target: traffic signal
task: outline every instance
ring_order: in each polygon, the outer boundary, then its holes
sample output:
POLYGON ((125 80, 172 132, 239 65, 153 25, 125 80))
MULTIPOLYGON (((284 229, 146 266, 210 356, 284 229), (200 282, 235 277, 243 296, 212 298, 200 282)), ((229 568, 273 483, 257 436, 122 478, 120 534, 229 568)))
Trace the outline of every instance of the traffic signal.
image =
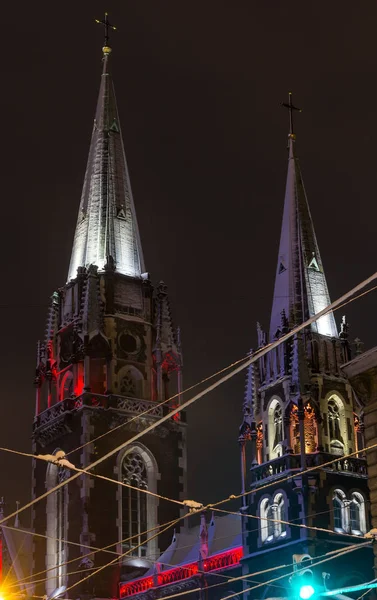
POLYGON ((300 554, 293 554, 293 574, 290 579, 290 581, 296 596, 302 600, 308 600, 314 597, 318 589, 313 572, 310 567, 312 563, 312 559, 310 555, 306 554, 298 555, 300 554))

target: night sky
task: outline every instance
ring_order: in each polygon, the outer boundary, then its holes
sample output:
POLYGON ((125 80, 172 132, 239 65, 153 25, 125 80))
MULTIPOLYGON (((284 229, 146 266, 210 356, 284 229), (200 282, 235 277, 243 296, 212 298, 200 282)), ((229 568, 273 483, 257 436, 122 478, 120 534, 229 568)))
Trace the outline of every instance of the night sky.
MULTIPOLYGON (((297 149, 332 300, 376 270, 377 227, 376 170, 376 134, 377 12, 375 0, 259 1, 249 0, 217 1, 137 0, 48 3, 44 0, 37 3, 8 3, 2 31, 2 92, 0 96, 2 123, 1 232, 0 243, 2 260, 0 445, 30 452, 34 399, 35 348, 38 337, 43 339, 49 295, 66 280, 101 73, 102 30, 94 22, 106 9, 119 30, 112 37, 112 67, 127 158, 147 269, 155 283, 163 279, 168 286, 175 323, 181 326, 185 364, 184 381, 186 387, 244 355, 256 342, 255 326, 257 319, 268 329, 283 204, 287 161, 288 114, 280 105, 292 90, 294 102, 305 110, 296 117, 297 149)), ((189 497, 208 502, 239 491, 239 454, 237 442, 245 378, 242 374, 189 409, 189 497)), ((13 510, 15 500, 28 501, 31 481, 30 459, 1 454, 0 459, 0 490, 13 510)), ((353 338, 360 337, 368 348, 377 344, 376 292, 346 308, 353 338)))

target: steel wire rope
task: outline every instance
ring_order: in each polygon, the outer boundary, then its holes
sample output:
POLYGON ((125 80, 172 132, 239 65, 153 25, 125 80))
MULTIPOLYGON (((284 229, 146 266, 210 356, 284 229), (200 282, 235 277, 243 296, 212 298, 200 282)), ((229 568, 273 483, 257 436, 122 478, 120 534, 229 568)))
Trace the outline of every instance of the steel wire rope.
MULTIPOLYGON (((350 548, 334 556, 329 557, 314 563, 312 563, 311 567, 316 567, 322 564, 340 557, 355 551, 361 548, 363 546, 359 545, 355 548, 350 548)), ((274 578, 268 581, 259 584, 255 586, 244 589, 238 593, 242 594, 264 586, 265 585, 270 585, 274 583, 279 580, 283 579, 290 576, 294 574, 293 570, 292 572, 283 575, 277 578, 274 578)), ((239 594, 233 593, 229 595, 222 598, 222 600, 229 600, 239 594)), ((166 600, 170 597, 167 597, 163 600, 166 600)), ((303 570, 304 570, 308 567, 304 567, 303 570)), ((298 570, 296 573, 300 571, 298 570)))
MULTIPOLYGON (((169 501, 173 503, 185 506, 184 502, 175 500, 144 489, 135 487, 120 481, 97 474, 91 473, 75 467, 72 465, 68 468, 77 472, 77 473, 92 476, 119 485, 149 494, 160 499, 169 501)), ((257 519, 261 519, 272 522, 290 525, 290 521, 281 520, 264 517, 262 518, 255 515, 250 515, 218 509, 216 508, 219 504, 242 497, 253 492, 249 490, 242 495, 232 495, 225 499, 213 504, 209 504, 202 508, 210 509, 215 511, 257 519)), ((292 526, 300 527, 310 530, 326 532, 336 535, 345 535, 359 539, 356 534, 342 533, 327 529, 310 526, 303 524, 298 524, 292 523, 292 526)), ((50 462, 55 463, 51 461, 46 461, 43 457, 37 456, 31 454, 0 447, 0 450, 6 451, 27 457, 36 458, 45 462, 50 462)), ((318 469, 317 465, 316 467, 312 467, 305 471, 294 474, 293 477, 304 474, 311 469, 318 469)), ((351 455, 346 455, 330 461, 331 464, 337 460, 342 460, 351 455)), ((278 483, 283 482, 291 477, 290 475, 288 478, 280 479, 278 483)), ((268 486, 263 486, 257 490, 261 490, 268 486)), ((356 453, 359 453, 364 450, 357 450, 356 453)), ((275 484, 275 481, 268 484, 269 485, 275 484)), ((324 466, 329 463, 324 463, 324 466)))
POLYGON ((142 417, 165 405, 169 402, 180 396, 203 384, 242 362, 248 358, 250 354, 245 354, 247 355, 239 359, 209 376, 196 383, 179 393, 177 393, 165 400, 159 403, 155 403, 148 409, 136 415, 126 422, 122 423, 91 440, 66 453, 66 457, 82 449, 88 445, 96 443, 100 439, 104 438, 104 437, 142 417))
MULTIPOLYGON (((179 501, 157 494, 145 489, 135 487, 120 481, 97 474, 93 473, 89 473, 83 470, 71 467, 69 468, 77 472, 102 479, 111 483, 139 491, 141 491, 146 494, 184 506, 186 505, 181 501, 179 501)), ((332 530, 301 524, 296 524, 290 521, 272 519, 264 517, 263 520, 268 521, 295 526, 311 530, 327 532, 334 534, 338 534, 341 532, 336 532, 332 530)), ((218 509, 213 505, 208 505, 208 507, 218 512, 222 512, 239 516, 245 516, 249 518, 260 519, 262 518, 255 515, 248 515, 235 512, 218 509)), ((7 451, 28 457, 37 458, 44 461, 46 460, 31 454, 0 447, 0 451, 7 451)), ((353 537, 358 538, 358 535, 345 533, 341 535, 347 535, 353 537)), ((345 456, 340 458, 346 458, 345 456)))
POLYGON ((377 443, 376 443, 353 452, 339 457, 335 457, 327 462, 307 468, 303 470, 298 470, 294 473, 283 478, 276 478, 268 483, 259 487, 241 493, 236 495, 232 494, 226 498, 217 502, 208 504, 204 507, 209 510, 215 510, 217 506, 229 501, 245 497, 253 493, 258 489, 258 492, 274 485, 278 482, 280 484, 284 482, 301 476, 313 471, 320 469, 351 457, 374 449, 377 447, 377 443))
POLYGON ((273 519, 256 515, 225 510, 223 509, 213 508, 214 511, 257 520, 281 524, 320 532, 330 533, 336 535, 342 535, 359 539, 364 539, 364 536, 362 536, 345 532, 339 532, 325 528, 314 526, 309 526, 305 524, 301 524, 295 523, 281 519, 273 519))
MULTIPOLYGON (((370 541, 363 544, 357 544, 357 545, 332 551, 323 555, 327 558, 311 564, 311 568, 314 568, 319 565, 354 551, 373 543, 370 541)), ((252 577, 265 574, 279 569, 286 568, 292 569, 292 564, 288 564, 286 565, 280 565, 254 573, 235 577, 226 582, 213 584, 205 588, 206 590, 217 587, 244 580, 248 577, 252 577)), ((290 572, 264 582, 261 582, 254 586, 235 593, 231 595, 223 597, 222 600, 228 600, 233 597, 251 590, 259 588, 265 585, 270 585, 292 575, 293 571, 290 572)), ((193 589, 166 596, 164 596, 164 600, 168 600, 199 591, 203 588, 199 587, 193 589)), ((294 572, 299 574, 300 569, 294 572)), ((303 570, 307 569, 307 566, 302 569, 303 570)))
MULTIPOLYGON (((214 572, 210 572, 198 569, 197 574, 204 575, 211 575, 211 577, 216 577, 228 580, 224 582, 223 581, 222 585, 226 585, 227 583, 232 582, 232 575, 225 575, 221 573, 214 572)), ((20 582, 6 586, 7 591, 13 587, 18 587, 22 583, 23 587, 29 586, 33 586, 37 584, 46 582, 56 578, 54 576, 46 578, 37 580, 27 583, 20 582)), ((77 574, 83 574, 83 569, 80 570, 69 572, 65 574, 65 578, 66 577, 77 574)), ((173 565, 165 562, 163 563, 158 563, 166 567, 179 568, 179 565, 173 565)), ((246 577, 245 576, 245 581, 252 583, 260 583, 247 578, 253 576, 252 574, 246 577)), ((84 570, 86 571, 84 572, 96 570, 96 567, 92 567, 84 570)), ((281 588, 283 586, 273 586, 281 588)), ((133 579, 129 581, 132 583, 133 579)), ((151 562, 157 562, 156 560, 151 562)), ((129 558, 132 560, 132 557, 129 558)))
POLYGON ((186 518, 190 513, 186 514, 176 519, 173 523, 168 525, 161 531, 155 534, 149 538, 145 541, 139 543, 139 544, 128 550, 124 553, 107 563, 98 567, 95 571, 84 577, 77 582, 68 587, 65 591, 65 595, 71 590, 81 584, 88 579, 93 576, 94 576, 100 572, 136 550, 136 549, 149 542, 156 538, 157 536, 166 531, 171 527, 186 518))
MULTIPOLYGON (((357 454, 363 451, 363 450, 358 450, 357 452, 351 453, 345 457, 339 457, 341 458, 345 458, 352 455, 357 454)), ((313 467, 308 469, 304 472, 307 472, 314 469, 316 469, 319 467, 313 467)), ((325 463, 325 465, 328 464, 333 464, 331 463, 336 462, 336 459, 334 460, 329 461, 329 463, 325 463)), ((372 291, 372 289, 371 289, 358 296, 359 297, 362 295, 364 295, 370 291, 372 291)), ((0 522, 0 524, 5 520, 6 520, 12 516, 14 515, 9 515, 11 516, 5 517, 7 518, 0 522)), ((316 318, 320 318, 318 317, 321 316, 321 313, 318 313, 318 315, 316 315, 316 318)), ((272 485, 273 482, 272 482, 266 486, 262 486, 264 487, 268 487, 268 485, 272 485)), ((216 508, 213 506, 209 505, 208 508, 216 508)), ((231 498, 228 498, 224 501, 228 501, 230 499, 234 499, 230 497, 231 498)), ((272 348, 270 347, 274 345, 272 344, 270 344, 269 346, 271 350, 272 348)), ((259 357, 261 354, 259 351, 258 353, 259 357)), ((84 470, 80 470, 80 472, 85 472, 84 470)), ((302 325, 305 326, 308 324, 308 323, 304 324, 302 325)), ((294 330, 293 332, 289 332, 292 334, 294 334, 294 330)), ((367 449, 371 449, 373 446, 368 448, 367 449)), ((183 409, 182 408, 181 406, 179 410, 183 409)), ((364 282, 364 285, 368 284, 364 282)), ((254 516, 249 515, 248 516, 252 517, 254 516)), ((284 340, 279 340, 280 342, 284 340)), ((119 482, 115 482, 118 484, 119 484, 119 482)), ((22 508, 25 510, 25 507, 22 508)), ((66 480, 67 482, 70 480, 66 480)), ((260 488, 258 489, 262 489, 264 488, 260 488)), ((51 492, 53 491, 55 490, 51 490, 51 492)), ((34 458, 34 455, 30 455, 33 456, 34 458)), ((256 518, 258 518, 259 517, 254 517, 256 518)), ((324 465, 320 465, 323 466, 325 466, 324 465)), ((218 505, 218 503, 215 504, 218 505)), ((295 476, 294 474, 293 477, 295 476)), ((252 492, 247 492, 250 493, 252 492)), ((236 496, 239 497, 241 496, 236 496)), ((327 531, 329 530, 324 530, 327 531)), ((373 289, 375 289, 374 287, 373 289)), ((356 299, 355 297, 354 299, 356 299)), ((176 412, 178 412, 177 410, 176 412)), ((281 479, 280 481, 282 481, 281 479)), ((223 502, 222 500, 221 502, 223 502)), ((340 306, 339 307, 340 309, 340 306)), ((330 308, 329 309, 330 311, 330 308)), ((302 472, 301 473, 302 475, 302 472)))
MULTIPOLYGON (((129 541, 135 537, 138 537, 139 533, 134 535, 123 540, 119 540, 101 548, 92 547, 93 551, 69 560, 29 576, 19 581, 19 583, 23 583, 32 578, 48 572, 53 571, 59 568, 100 552, 109 552, 118 556, 121 554, 114 551, 108 551, 108 548, 129 541)), ((2 527, 39 537, 40 537, 70 544, 77 546, 81 546, 81 544, 67 540, 36 533, 27 530, 23 530, 19 528, 3 525, 2 527)), ((162 555, 160 554, 155 554, 154 556, 157 560, 153 560, 152 555, 148 555, 145 558, 152 563, 156 564, 156 563, 175 568, 178 566, 167 563, 162 563, 157 559, 162 555)), ((315 513, 312 513, 303 517, 298 517, 286 523, 292 524, 295 521, 331 512, 334 510, 328 510, 315 513)), ((218 541, 223 539, 234 538, 234 535, 230 535, 226 536, 221 536, 215 537, 212 539, 218 541)), ((183 546, 178 546, 175 550, 180 550, 193 547, 191 543, 183 546)), ((239 513, 232 513, 229 511, 218 511, 220 512, 224 512, 238 516, 246 516, 239 513)), ((259 531, 259 527, 249 530, 250 533, 259 531)), ((282 521, 265 518, 265 520, 270 520, 276 522, 282 522, 282 521)), ((160 528, 159 525, 147 531, 151 532, 152 530, 160 528)), ((148 532, 143 532, 139 535, 144 535, 148 532)), ((89 546, 84 546, 86 548, 92 548, 89 546)), ((172 523, 174 522, 172 521, 165 524, 172 523)))
MULTIPOLYGON (((222 377, 216 382, 194 396, 178 407, 174 408, 164 416, 131 438, 107 453, 83 469, 83 471, 88 471, 133 443, 141 437, 189 406, 199 399, 227 381, 279 345, 292 337, 306 327, 328 313, 347 304, 353 300, 352 298, 355 294, 377 278, 377 271, 375 273, 347 292, 345 294, 310 318, 282 336, 277 340, 268 344, 259 350, 249 358, 241 365, 222 377)), ((45 498, 82 474, 76 473, 58 484, 53 488, 42 494, 1 520, 0 525, 7 520, 14 517, 32 506, 37 502, 45 498)), ((370 292, 367 290, 364 294, 359 295, 355 299, 370 292)), ((376 288, 370 288, 371 291, 376 288)))
MULTIPOLYGON (((17 587, 21 585, 25 588, 28 587, 32 587, 38 584, 47 582, 56 579, 56 575, 51 576, 43 578, 44 579, 35 580, 28 582, 19 581, 16 583, 4 586, 7 592, 11 589, 17 587)), ((70 576, 77 574, 82 574, 84 569, 79 569, 79 570, 68 572, 64 574, 64 578, 70 576)), ((88 567, 90 568, 85 568, 85 572, 95 570, 96 567, 88 567)), ((61 565, 57 565, 52 570, 57 570, 61 565)))
MULTIPOLYGON (((248 359, 250 352, 243 357, 237 360, 213 374, 205 378, 182 391, 161 402, 154 405, 145 411, 133 417, 129 421, 120 424, 98 436, 92 440, 85 443, 70 451, 66 454, 67 456, 82 449, 88 445, 96 443, 100 439, 144 416, 180 396, 203 384, 231 368, 248 359)), ((377 289, 377 285, 356 296, 347 302, 337 307, 338 310, 350 302, 356 300, 365 295, 377 289)), ((258 354, 260 348, 253 353, 253 356, 258 354)))
POLYGON ((133 536, 119 540, 101 548, 88 546, 61 538, 56 538, 49 536, 18 528, 5 525, 2 525, 1 528, 5 528, 38 537, 72 545, 81 547, 92 550, 86 554, 80 555, 77 557, 61 563, 49 568, 30 575, 19 581, 23 583, 29 579, 54 570, 93 555, 100 552, 114 554, 118 557, 121 556, 119 552, 107 550, 114 546, 124 544, 132 540, 133 538, 146 535, 155 530, 168 525, 174 525, 175 519, 161 525, 157 525, 143 532, 135 534, 133 536))
MULTIPOLYGON (((256 490, 249 490, 249 491, 236 495, 232 495, 215 503, 210 503, 206 505, 201 505, 200 511, 209 510, 231 514, 238 516, 251 518, 302 527, 312 530, 316 530, 339 535, 345 535, 360 539, 358 535, 338 532, 329 529, 319 528, 302 524, 296 524, 291 521, 287 521, 275 519, 270 519, 266 517, 259 517, 255 515, 249 515, 225 510, 217 509, 218 506, 229 501, 241 498, 254 492, 256 490)), ((348 458, 354 455, 374 449, 377 445, 377 444, 373 444, 373 445, 360 449, 347 455, 332 459, 326 463, 318 466, 310 467, 303 471, 299 471, 282 479, 275 480, 265 485, 258 488, 258 491, 276 484, 276 480, 280 483, 305 474, 313 470, 318 470, 318 468, 331 465, 335 462, 348 458)), ((8 450, 17 454, 25 455, 34 458, 38 458, 33 455, 8 449, 0 448, 4 450, 8 450)), ((42 534, 21 530, 25 533, 29 533, 32 535, 43 537, 49 537, 42 534)), ((81 546, 79 543, 53 538, 59 541, 63 541, 70 544, 81 546)), ((307 515, 307 518, 319 514, 323 514, 327 512, 332 512, 331 510, 307 515)), ((101 477, 119 485, 122 482, 101 477)), ((6 521, 14 515, 10 515, 0 522, 1 526, 5 520, 6 521)), ((5 527, 20 531, 17 528, 3 525, 5 527)), ((104 549, 92 547, 96 551, 101 551, 104 549)), ((86 475, 86 471, 77 469, 78 473, 84 472, 86 475)), ((116 542, 107 546, 109 547, 115 545, 120 542, 116 542)), ((123 485, 126 487, 133 487, 126 484, 123 485)), ((161 498, 169 500, 166 496, 161 498)), ((297 520, 306 517, 299 517, 297 520)), ((70 481, 71 478, 65 481, 70 481)), ((172 500, 174 502, 180 502, 172 500)))
MULTIPOLYGON (((218 587, 241 580, 247 580, 248 578, 283 568, 291 568, 292 564, 286 565, 280 565, 261 571, 233 578, 227 578, 227 581, 225 582, 214 584, 205 588, 208 589, 214 587, 218 587)), ((331 551, 325 554, 318 557, 318 558, 322 558, 324 556, 337 555, 331 557, 335 558, 340 554, 342 555, 347 553, 369 545, 373 542, 370 540, 362 544, 358 544, 344 548, 339 549, 331 551)), ((121 558, 128 554, 134 550, 145 542, 143 542, 134 548, 128 551, 122 555, 106 564, 100 567, 83 579, 78 582, 67 588, 66 593, 71 589, 79 584, 84 581, 97 574, 96 573, 113 564, 120 558, 121 558)), ((202 588, 195 589, 165 597, 166 599, 175 597, 186 594, 196 592, 202 588)), ((178 518, 175 522, 175 524, 179 521, 195 513, 188 513, 182 517, 178 518)), ((255 587, 266 584, 272 582, 261 582, 255 587)), ((43 596, 32 596, 35 598, 43 598, 43 596)), ((152 536, 148 541, 149 541, 156 536, 152 536)), ((289 573, 284 576, 291 575, 289 573)), ((316 563, 311 566, 316 566, 316 563)), ((167 529, 171 526, 169 525, 166 529, 167 529)), ((228 577, 227 575, 222 577, 228 577)))
MULTIPOLYGON (((159 535, 170 528, 170 527, 175 525, 182 520, 192 513, 187 513, 187 514, 178 518, 166 525, 163 530, 154 535, 130 549, 124 553, 119 555, 114 559, 98 568, 92 573, 85 577, 81 579, 77 582, 66 589, 65 594, 67 592, 96 574, 105 568, 112 565, 120 559, 128 555, 135 550, 145 544, 153 540, 159 535)), ((32 598, 40 598, 44 599, 46 596, 41 596, 33 595, 32 598)), ((55 569, 60 565, 53 567, 55 569)))
MULTIPOLYGON (((139 534, 120 540, 119 540, 101 548, 86 546, 79 543, 63 539, 36 533, 28 530, 24 530, 19 528, 6 525, 0 527, 39 537, 65 543, 69 545, 78 546, 93 550, 85 554, 61 563, 57 565, 30 575, 18 581, 18 583, 23 583, 32 578, 49 572, 77 561, 100 552, 107 552, 113 554, 119 555, 120 553, 113 551, 109 551, 108 549, 119 544, 122 544, 138 536, 139 534)), ((159 553, 159 554, 150 555, 150 554, 145 557, 149 562, 156 564, 156 563, 175 568, 177 565, 162 562, 157 559, 163 554, 159 553), (152 557, 153 555, 156 560, 155 561, 152 557)), ((328 510, 315 513, 294 519, 290 523, 298 520, 332 512, 334 510, 328 510)), ((217 541, 225 539, 234 538, 234 535, 231 534, 227 536, 215 536, 212 541, 217 541)), ((188 548, 192 548, 192 544, 187 544, 182 546, 177 546, 176 550, 182 550, 188 548)), ((250 533, 259 531, 259 527, 249 530, 250 533)), ((161 528, 158 524, 154 529, 161 528)), ((143 532, 139 535, 144 535, 148 532, 143 532)), ((238 517, 243 515, 236 513, 238 517)), ((221 511, 225 513, 229 511, 221 511)), ((151 529, 147 531, 154 531, 151 529)))
MULTIPOLYGON (((161 402, 156 404, 150 408, 132 418, 128 421, 106 431, 92 440, 66 453, 66 457, 91 444, 95 444, 99 440, 119 429, 148 414, 158 408, 177 398, 212 379, 217 376, 247 359, 251 355, 248 353, 245 357, 240 358, 229 365, 196 383, 187 388, 181 392, 173 395, 161 402)), ((338 306, 336 310, 338 310, 349 303, 362 297, 377 289, 377 285, 376 285, 356 296, 347 302, 338 306)), ((258 353, 260 348, 253 353, 253 356, 258 353)))
MULTIPOLYGON (((206 590, 217 587, 220 587, 237 581, 246 580, 250 577, 254 577, 260 575, 278 570, 284 568, 292 569, 292 564, 283 564, 250 574, 234 577, 229 579, 225 582, 217 583, 206 587, 206 590)), ((359 544, 345 548, 334 550, 318 557, 319 558, 328 557, 313 564, 310 566, 315 567, 323 563, 367 546, 373 542, 371 540, 359 546, 359 544)), ((275 581, 278 581, 293 574, 293 572, 290 572, 268 581, 259 583, 255 586, 246 589, 241 592, 237 592, 230 596, 222 598, 222 600, 226 600, 228 598, 236 596, 241 593, 267 585, 273 585, 275 581)), ((185 595, 197 592, 202 590, 202 587, 192 589, 167 596, 164 596, 164 600, 168 600, 185 595)), ((302 571, 308 568, 307 567, 303 567, 302 571)), ((298 569, 295 573, 297 573, 302 569, 298 569)))
MULTIPOLYGON (((77 467, 71 463, 67 468, 80 474, 84 474, 96 478, 124 487, 142 492, 147 495, 150 495, 159 499, 164 500, 183 506, 186 505, 181 501, 167 497, 143 488, 139 488, 126 483, 120 480, 113 479, 106 476, 86 471, 77 467)), ((37 455, 3 447, 0 447, 0 451, 2 451, 31 458, 40 460, 46 463, 46 462, 60 466, 59 460, 57 457, 56 461, 48 460, 41 455, 37 455)))
MULTIPOLYGON (((57 569, 102 551, 104 552, 109 548, 116 545, 124 543, 130 540, 134 537, 138 537, 139 533, 124 540, 117 541, 105 547, 96 549, 92 552, 77 557, 59 564, 46 570, 40 571, 23 579, 19 580, 17 584, 27 582, 27 580, 40 575, 57 569)), ((145 558, 150 562, 154 564, 159 564, 174 568, 176 568, 180 565, 175 565, 159 561, 158 559, 163 553, 160 554, 148 555, 145 558), (153 555, 157 560, 152 559, 153 555)), ((3 527, 49 539, 51 536, 49 536, 38 534, 25 530, 20 530, 19 528, 6 526, 1 526, 3 527)), ((327 510, 296 518, 289 522, 291 524, 293 521, 311 517, 331 512, 334 512, 331 510, 327 510)), ((230 535, 226 536, 222 536, 214 537, 212 541, 218 541, 223 539, 234 538, 234 535, 230 535)), ((61 541, 65 543, 72 544, 80 546, 80 543, 70 542, 64 539, 52 538, 57 541, 61 541)), ((188 544, 183 546, 178 546, 175 550, 180 550, 188 548, 192 548, 192 544, 188 544)), ((259 531, 259 528, 249 530, 249 533, 259 531)), ((240 513, 229 513, 238 516, 242 516, 240 513)), ((142 532, 141 536, 144 535, 148 532, 142 532)), ((41 582, 47 580, 47 578, 39 581, 41 582)), ((214 573, 212 575, 219 575, 221 574, 214 573)), ((161 526, 156 526, 155 529, 159 528, 161 526)), ((117 552, 111 552, 113 553, 119 555, 117 552)), ((228 511, 220 511, 223 512, 230 512, 228 511)), ((83 546, 87 548, 89 546, 83 546)), ((153 529, 148 530, 152 531, 153 529)), ((222 575, 220 576, 227 577, 222 575)))
POLYGON ((367 589, 364 593, 359 596, 356 600, 360 600, 368 594, 371 590, 369 589, 367 589))
MULTIPOLYGON (((19 587, 20 584, 26 587, 33 586, 39 583, 43 583, 56 578, 55 574, 53 577, 46 577, 42 579, 27 582, 23 580, 18 580, 17 583, 11 584, 5 587, 7 591, 14 587, 19 587)), ((158 564, 163 566, 171 568, 184 568, 184 565, 179 565, 162 562, 155 560, 151 560, 150 555, 143 558, 154 564, 158 564)), ((229 580, 232 576, 219 573, 215 572, 211 572, 210 575, 216 577, 229 580)), ((77 574, 83 574, 83 569, 78 570, 70 572, 64 574, 65 578, 66 577, 77 574)), ((62 563, 55 566, 47 570, 50 571, 55 570, 62 566, 69 563, 71 561, 67 561, 67 563, 62 563)), ((202 575, 209 574, 208 572, 200 569, 196 572, 202 575)), ((96 567, 91 567, 93 568, 85 569, 85 571, 91 571, 96 569, 96 567)), ((248 579, 245 580, 251 583, 258 583, 248 579)), ((83 556, 77 558, 71 560, 79 560, 83 558, 83 556)), ((131 561, 135 557, 130 557, 131 561)), ((33 575, 37 577, 37 574, 33 575)))

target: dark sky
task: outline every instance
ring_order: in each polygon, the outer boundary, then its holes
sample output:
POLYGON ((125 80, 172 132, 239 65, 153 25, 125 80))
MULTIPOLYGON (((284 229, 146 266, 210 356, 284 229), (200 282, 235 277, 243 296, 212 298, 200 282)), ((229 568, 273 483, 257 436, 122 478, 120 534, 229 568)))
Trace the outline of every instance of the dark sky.
MULTIPOLYGON (((295 102, 305 110, 296 120, 297 148, 331 295, 333 300, 376 270, 377 225, 376 170, 376 124, 377 20, 375 0, 260 1, 250 0, 217 1, 138 0, 49 3, 43 0, 38 3, 9 3, 2 32, 2 92, 0 96, 2 123, 2 225, 1 364, 0 445, 29 451, 34 404, 33 382, 36 340, 44 335, 47 301, 53 290, 65 284, 100 79, 102 31, 94 22, 106 9, 119 30, 113 36, 113 75, 147 268, 156 284, 161 278, 168 284, 175 321, 182 329, 187 386, 240 357, 255 344, 255 324, 258 319, 268 328, 285 186, 286 164, 287 115, 280 106, 292 89, 295 102)), ((205 502, 239 491, 239 457, 237 443, 244 384, 243 374, 189 410, 189 496, 205 502)), ((11 504, 17 499, 28 500, 31 480, 29 459, 0 454, 0 492, 11 504)), ((353 337, 359 336, 368 347, 376 344, 376 296, 372 294, 346 309, 353 337)))

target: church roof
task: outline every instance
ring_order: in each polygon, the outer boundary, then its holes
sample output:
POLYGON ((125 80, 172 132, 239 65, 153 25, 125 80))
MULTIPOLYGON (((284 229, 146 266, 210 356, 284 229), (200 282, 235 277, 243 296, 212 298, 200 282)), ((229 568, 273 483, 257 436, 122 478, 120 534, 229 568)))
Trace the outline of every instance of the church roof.
MULTIPOLYGON (((290 328, 313 316, 331 303, 325 275, 302 177, 298 158, 295 153, 295 137, 292 132, 289 136, 289 148, 288 169, 283 216, 270 326, 270 341, 275 338, 281 327, 282 315, 286 315, 290 328)), ((334 337, 338 336, 333 313, 329 313, 312 324, 312 330, 324 335, 334 337)))
POLYGON ((201 524, 189 529, 185 528, 178 534, 174 534, 172 542, 151 568, 141 578, 130 580, 120 584, 120 600, 132 596, 141 597, 145 593, 149 594, 153 590, 161 586, 174 585, 197 576, 202 568, 208 575, 213 571, 218 572, 230 568, 238 567, 243 554, 242 543, 242 515, 227 515, 222 517, 213 516, 209 524, 203 527, 203 517, 201 524))
MULTIPOLYGON (((210 556, 242 546, 241 520, 241 516, 231 514, 224 516, 214 516, 208 526, 208 555, 210 556)), ((157 562, 161 565, 162 569, 168 569, 172 566, 184 565, 198 560, 201 543, 200 538, 200 524, 190 529, 185 529, 180 533, 176 534, 171 544, 167 549, 160 557, 157 562)), ((154 567, 147 574, 154 572, 154 567)))
POLYGON ((102 270, 108 261, 114 262, 117 273, 133 277, 140 277, 145 270, 139 232, 122 137, 115 93, 109 66, 111 49, 107 45, 103 49, 103 70, 85 177, 83 187, 68 276, 68 280, 76 277, 78 267, 87 267, 92 264, 102 270))

